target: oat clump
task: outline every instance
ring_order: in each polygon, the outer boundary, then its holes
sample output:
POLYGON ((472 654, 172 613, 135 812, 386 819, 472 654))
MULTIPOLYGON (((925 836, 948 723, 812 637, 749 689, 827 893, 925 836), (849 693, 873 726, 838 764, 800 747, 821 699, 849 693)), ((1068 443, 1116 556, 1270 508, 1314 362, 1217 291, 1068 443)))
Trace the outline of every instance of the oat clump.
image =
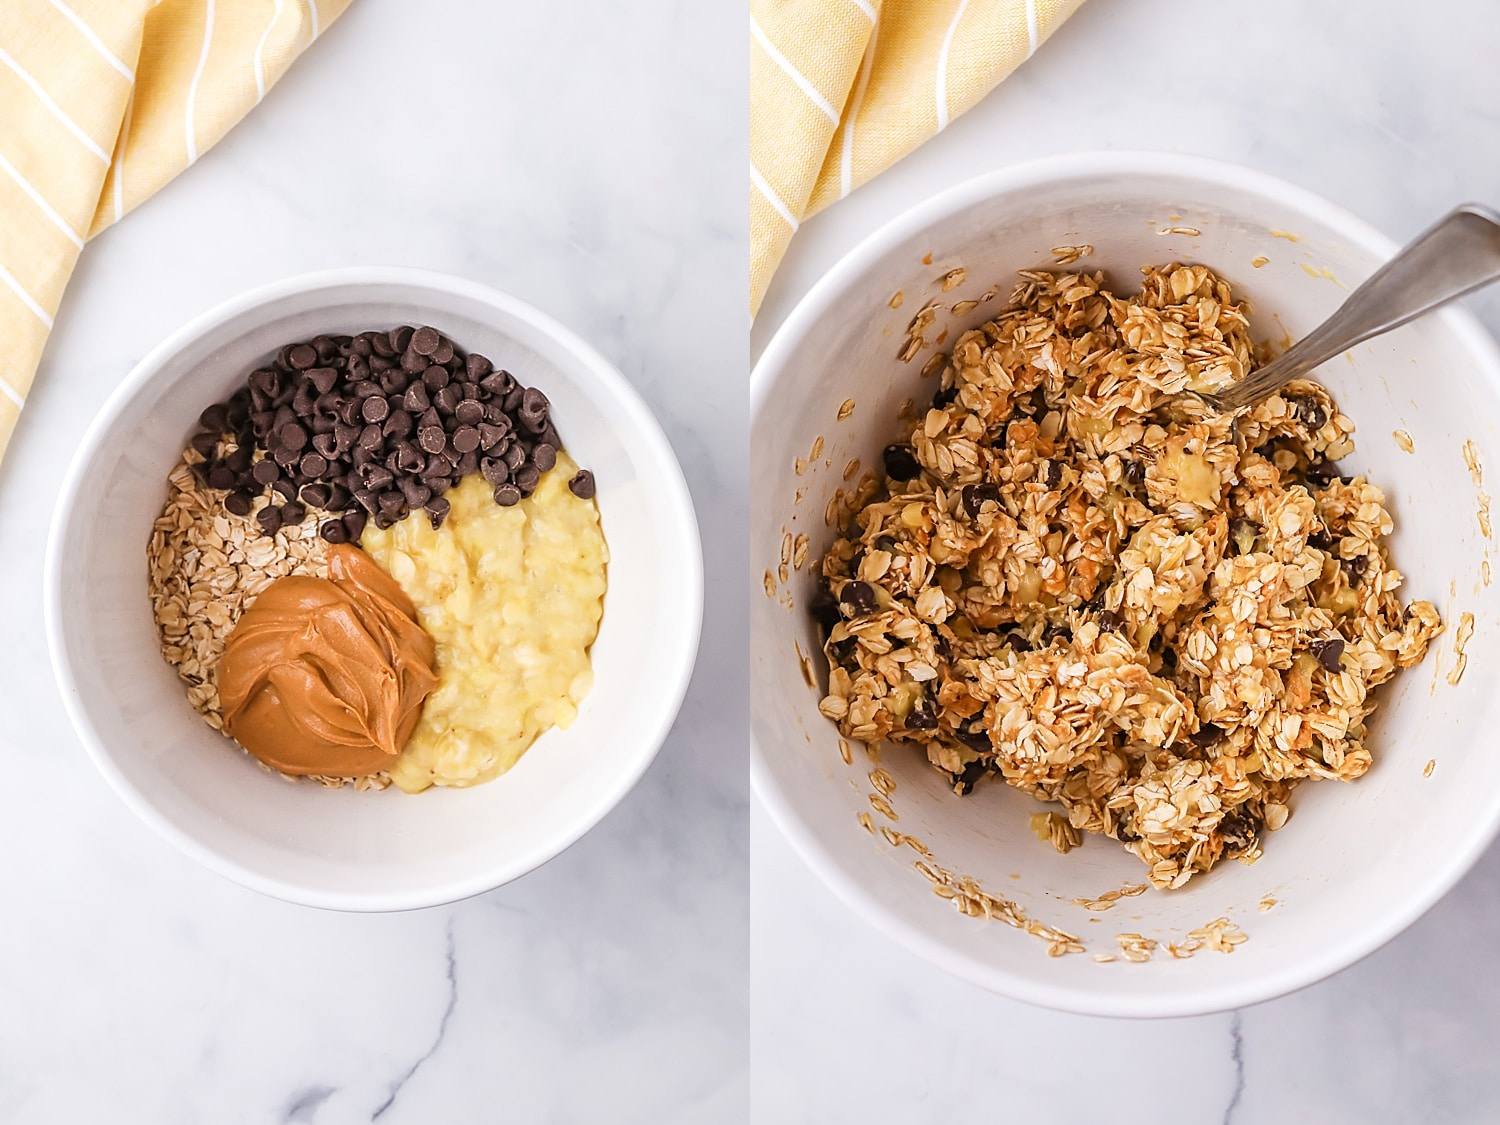
POLYGON ((1334 464, 1353 450, 1353 424, 1314 381, 1298 382, 1236 417, 1219 415, 1183 390, 1212 391, 1244 376, 1255 365, 1246 316, 1224 281, 1202 266, 1146 268, 1141 293, 1124 299, 1105 289, 1104 274, 1025 272, 1006 312, 954 343, 931 407, 885 453, 885 480, 863 499, 820 565, 826 588, 814 608, 825 627, 830 689, 820 708, 849 739, 915 743, 962 795, 990 776, 1062 807, 1046 833, 1064 851, 1086 832, 1115 838, 1144 862, 1153 885, 1175 888, 1227 857, 1256 858, 1262 833, 1286 822, 1290 790, 1302 779, 1354 780, 1372 764, 1364 739, 1375 687, 1419 660, 1443 625, 1429 601, 1403 605, 1384 539, 1393 527, 1380 488, 1334 464))

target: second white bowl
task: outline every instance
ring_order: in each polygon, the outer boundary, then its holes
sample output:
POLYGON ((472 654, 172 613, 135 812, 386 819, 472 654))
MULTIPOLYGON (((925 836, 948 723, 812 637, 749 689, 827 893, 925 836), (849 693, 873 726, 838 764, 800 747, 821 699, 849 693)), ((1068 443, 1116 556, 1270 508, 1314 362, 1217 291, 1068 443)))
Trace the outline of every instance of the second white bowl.
POLYGON ((1425 661, 1383 688, 1368 742, 1377 765, 1356 784, 1307 783, 1296 792, 1291 822, 1265 839, 1264 857, 1252 867, 1230 862, 1176 892, 1150 892, 1094 914, 1072 903, 1144 878, 1142 865, 1112 841, 1094 838, 1066 857, 1034 839, 1027 817, 1048 807, 997 784, 956 799, 918 752, 890 750, 882 763, 896 778, 893 824, 871 808, 864 755, 845 766, 799 656, 821 663, 817 633, 805 610, 814 579, 803 569, 769 599, 759 592, 760 575, 779 569, 784 533, 807 534, 816 559, 834 536, 823 515, 852 458, 872 467, 894 435, 900 400, 931 398, 933 383, 918 374, 931 349, 906 364, 898 360, 910 319, 931 299, 941 303, 928 339, 945 329, 948 343, 999 310, 1022 268, 1054 269, 1053 246, 1093 244, 1093 252, 1071 269, 1106 270, 1119 290, 1135 291, 1141 265, 1183 260, 1213 266, 1251 303, 1258 338, 1304 335, 1396 249, 1391 241, 1323 199, 1247 169, 1173 155, 1101 153, 1055 159, 996 172, 937 196, 870 237, 820 281, 781 327, 758 364, 752 383, 752 554, 753 781, 776 820, 825 881, 883 931, 960 976, 1021 999, 1081 1012, 1120 1015, 1183 1015, 1249 1004, 1309 983, 1364 956, 1414 920, 1458 880, 1493 838, 1500 821, 1500 757, 1493 744, 1500 708, 1489 686, 1500 650, 1500 589, 1487 583, 1494 543, 1478 524, 1481 488, 1472 481, 1461 447, 1472 439, 1493 488, 1500 466, 1500 354, 1472 316, 1452 308, 1359 346, 1318 373, 1359 428, 1351 465, 1385 489, 1397 524, 1390 551, 1408 580, 1402 597, 1433 599, 1449 626, 1425 661), (1045 943, 1021 931, 961 916, 911 867, 916 855, 860 828, 859 814, 926 842, 939 863, 1022 905, 1031 916, 1085 937, 1090 953, 1120 953, 1114 934, 1134 931, 1166 944, 1219 917, 1229 917, 1250 936, 1231 956, 1204 950, 1189 960, 1096 964, 1087 954, 1047 958, 1045 943), (1476 617, 1465 678, 1450 687, 1455 627, 1464 611, 1476 617), (993 287, 999 296, 977 308, 960 303, 993 287), (1416 454, 1403 453, 1391 434, 1409 431, 1416 454), (940 280, 961 267, 968 279, 950 289, 940 280))

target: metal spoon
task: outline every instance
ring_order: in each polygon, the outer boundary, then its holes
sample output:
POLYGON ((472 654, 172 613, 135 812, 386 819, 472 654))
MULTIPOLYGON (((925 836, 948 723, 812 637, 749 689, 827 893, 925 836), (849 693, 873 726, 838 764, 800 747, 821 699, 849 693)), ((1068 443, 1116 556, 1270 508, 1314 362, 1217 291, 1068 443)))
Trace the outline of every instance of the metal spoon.
POLYGON ((1500 213, 1479 204, 1464 204, 1425 231, 1357 288, 1332 316, 1274 360, 1217 394, 1201 396, 1214 407, 1227 412, 1253 404, 1359 343, 1401 325, 1430 310, 1500 278, 1500 213))

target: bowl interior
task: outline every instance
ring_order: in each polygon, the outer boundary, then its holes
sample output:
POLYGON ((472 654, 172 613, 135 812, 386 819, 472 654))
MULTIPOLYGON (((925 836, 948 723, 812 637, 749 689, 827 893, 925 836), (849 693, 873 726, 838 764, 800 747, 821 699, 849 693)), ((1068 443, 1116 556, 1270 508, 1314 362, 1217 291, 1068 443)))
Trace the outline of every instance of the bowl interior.
POLYGON ((446 901, 492 887, 547 860, 592 826, 635 782, 664 738, 685 688, 696 647, 701 581, 696 529, 681 473, 655 422, 624 380, 597 355, 528 307, 476 286, 433 278, 365 281, 337 277, 281 286, 263 299, 242 300, 183 331, 145 361, 104 411, 85 442, 58 515, 49 566, 49 626, 66 701, 102 769, 143 816, 199 859, 255 888, 299 901, 355 909, 389 909, 446 901), (203 408, 224 396, 284 343, 323 333, 350 332, 428 322, 550 396, 560 434, 574 459, 595 471, 602 524, 611 553, 604 617, 592 654, 596 681, 572 727, 545 733, 514 769, 493 784, 422 793, 331 791, 271 775, 208 728, 187 704, 181 682, 160 656, 147 595, 145 544, 165 497, 165 480, 203 408))
MULTIPOLYGON (((1500 764, 1489 743, 1496 710, 1484 685, 1496 656, 1497 592, 1486 581, 1492 545, 1477 519, 1480 497, 1461 450, 1471 440, 1490 475, 1500 472, 1500 373, 1493 344, 1466 314, 1447 311, 1360 346, 1319 373, 1358 428, 1351 465, 1385 489, 1397 526, 1389 547, 1407 579, 1403 597, 1432 599, 1450 626, 1423 663, 1383 687, 1369 742, 1377 765, 1357 784, 1307 783, 1295 792, 1293 819, 1265 840, 1264 857, 1252 866, 1228 863, 1176 892, 1149 891, 1096 914, 1071 903, 1144 878, 1142 865, 1111 841, 1094 837, 1065 857, 1031 835, 1026 819, 1048 807, 998 784, 957 799, 917 751, 887 748, 881 764, 896 778, 893 824, 868 804, 870 760, 856 746, 852 767, 841 761, 836 728, 816 710, 827 674, 805 606, 814 586, 811 565, 752 602, 752 653, 756 784, 778 820, 829 884, 895 937, 963 976, 1023 999, 1100 1014, 1181 1014, 1253 1002, 1314 980, 1368 952, 1416 917, 1459 877, 1493 835, 1500 810, 1500 764), (1204 951, 1187 960, 1099 964, 1088 955, 1048 958, 1044 941, 1018 930, 961 916, 910 865, 917 855, 861 828, 859 814, 924 841, 940 864, 1019 904, 1031 916, 1082 937, 1090 953, 1120 953, 1115 934, 1134 931, 1166 944, 1219 917, 1229 917, 1251 937, 1230 956, 1204 951), (1450 687, 1455 627, 1462 611, 1476 618, 1466 677, 1450 687), (818 686, 809 686, 798 660, 809 652, 818 686), (1410 432, 1416 453, 1402 452, 1391 434, 1410 432)), ((1117 291, 1136 291, 1140 266, 1179 260, 1215 267, 1249 303, 1257 338, 1298 338, 1329 314, 1394 248, 1345 214, 1283 185, 1229 167, 1118 158, 1064 161, 1003 173, 957 190, 890 227, 842 262, 791 317, 763 356, 753 392, 753 574, 777 571, 784 532, 809 535, 814 560, 833 538, 824 511, 853 458, 870 467, 897 432, 898 403, 930 398, 936 383, 919 374, 933 347, 900 361, 911 317, 932 299, 942 303, 929 340, 945 328, 948 343, 1004 306, 1020 268, 1057 269, 1051 247, 1090 244, 1095 250, 1072 269, 1105 270, 1117 291), (940 279, 961 266, 968 279, 945 293, 940 279), (822 454, 798 472, 819 437, 822 454)))

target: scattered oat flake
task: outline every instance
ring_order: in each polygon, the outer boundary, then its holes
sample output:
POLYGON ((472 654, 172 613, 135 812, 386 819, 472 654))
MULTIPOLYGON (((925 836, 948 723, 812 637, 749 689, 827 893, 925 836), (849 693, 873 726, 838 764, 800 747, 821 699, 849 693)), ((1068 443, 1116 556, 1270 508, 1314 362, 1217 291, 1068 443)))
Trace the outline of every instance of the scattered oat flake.
POLYGON ((1470 612, 1463 612, 1461 616, 1456 630, 1454 643, 1455 665, 1447 676, 1447 682, 1451 685, 1457 685, 1463 676, 1467 662, 1465 647, 1473 632, 1474 618, 1470 612))
POLYGON ((845 465, 842 475, 843 480, 848 481, 857 475, 861 466, 861 461, 857 458, 853 458, 845 465))
POLYGON ((906 342, 898 357, 903 362, 909 362, 925 344, 925 340, 919 335, 912 335, 906 342))
POLYGON ((859 812, 858 817, 859 821, 864 828, 873 835, 876 831, 873 821, 869 814, 865 812, 859 812))
POLYGON ((1252 268, 1260 268, 1269 263, 1269 258, 1263 255, 1254 258, 1251 262, 1252 268))
POLYGON ((1062 265, 1070 264, 1093 253, 1093 246, 1088 244, 1081 245, 1067 245, 1051 247, 1051 252, 1057 264, 1062 265))
POLYGON ((776 596, 777 588, 777 584, 775 574, 768 568, 764 574, 763 584, 766 595, 773 598, 776 596))
POLYGON ((921 260, 923 265, 931 265, 933 260, 933 254, 929 251, 921 260))
POLYGON ((817 461, 822 453, 824 445, 824 439, 822 435, 817 435, 813 441, 809 455, 807 459, 809 463, 817 461))
POLYGON ((930 377, 940 372, 947 362, 947 357, 941 353, 936 353, 930 357, 921 370, 922 377, 930 377))
POLYGON ((1300 237, 1282 229, 1272 229, 1268 232, 1273 238, 1283 239, 1295 243, 1300 241, 1300 237))
POLYGON ((941 288, 943 292, 948 292, 962 284, 968 279, 967 269, 960 267, 947 272, 941 279, 941 288))
POLYGON ((1236 946, 1248 940, 1248 936, 1228 919, 1222 917, 1214 920, 1203 927, 1190 931, 1189 937, 1198 941, 1203 946, 1211 950, 1224 953, 1232 953, 1236 946))
POLYGON ((1092 956, 1092 960, 1099 963, 1109 963, 1113 962, 1117 959, 1115 955, 1106 953, 1097 953, 1092 956))
POLYGON ((844 420, 851 416, 856 407, 856 403, 854 399, 850 398, 843 401, 838 410, 837 415, 837 420, 844 420))
POLYGON ((898 821, 899 817, 888 801, 878 793, 870 793, 868 797, 869 802, 873 808, 891 821, 898 821))
POLYGON ((979 302, 975 300, 969 299, 957 302, 952 306, 950 311, 955 315, 961 316, 976 308, 979 302))
POLYGON ((1176 234, 1194 237, 1201 236, 1202 233, 1200 229, 1188 226, 1174 226, 1159 230, 1157 234, 1176 234))
POLYGON ((1492 536, 1491 515, 1491 499, 1486 492, 1481 491, 1478 496, 1477 515, 1478 522, 1483 535, 1487 538, 1492 536))
POLYGON ((1491 570, 1489 560, 1486 559, 1481 561, 1481 576, 1484 587, 1488 587, 1491 583, 1491 570))
POLYGON ((841 737, 838 741, 838 749, 841 757, 846 765, 852 765, 852 751, 849 742, 841 737))
POLYGON ((904 293, 898 290, 890 299, 888 304, 891 309, 897 309, 901 307, 904 302, 904 293))
POLYGON ((783 528, 783 537, 780 552, 780 563, 785 564, 790 562, 793 554, 794 544, 794 538, 791 532, 783 528))
POLYGON ((1268 895, 1260 900, 1257 907, 1258 912, 1265 913, 1275 908, 1278 904, 1278 900, 1268 895))
POLYGON ((1463 456, 1471 477, 1472 481, 1476 488, 1483 486, 1483 472, 1482 465, 1477 448, 1472 440, 1466 440, 1462 448, 1463 456))
POLYGON ((808 468, 808 462, 804 459, 799 457, 794 460, 794 471, 797 476, 801 476, 805 474, 808 468))
POLYGON ((889 798, 896 788, 895 780, 890 773, 882 768, 877 768, 869 773, 868 778, 871 784, 882 797, 889 798))
POLYGON ((1409 432, 1400 429, 1393 431, 1393 438, 1400 449, 1407 453, 1414 453, 1414 448, 1413 439, 1409 432))
POLYGON ((805 534, 798 534, 794 542, 792 564, 794 569, 800 570, 807 561, 810 545, 809 537, 805 534))
POLYGON ((1422 774, 1425 779, 1431 776, 1435 768, 1436 763, 1434 759, 1429 759, 1424 768, 1422 774))

